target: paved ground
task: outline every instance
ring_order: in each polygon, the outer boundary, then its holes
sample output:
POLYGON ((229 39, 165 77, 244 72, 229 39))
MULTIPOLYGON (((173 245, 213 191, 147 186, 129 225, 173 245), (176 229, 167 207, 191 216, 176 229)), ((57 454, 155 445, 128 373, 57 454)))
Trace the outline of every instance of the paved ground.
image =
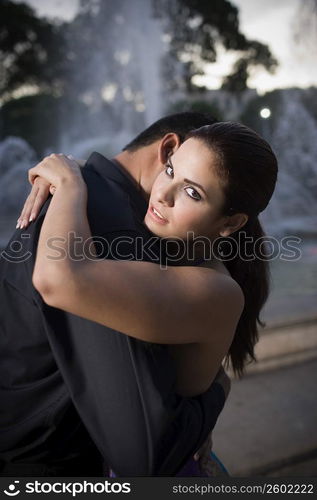
POLYGON ((312 477, 317 476, 317 458, 309 460, 302 460, 281 468, 274 470, 269 471, 263 475, 270 477, 312 477))
POLYGON ((239 381, 233 381, 230 396, 220 417, 214 432, 214 451, 227 467, 231 475, 236 476, 270 475, 275 476, 317 476, 317 358, 279 369, 251 374, 239 381))

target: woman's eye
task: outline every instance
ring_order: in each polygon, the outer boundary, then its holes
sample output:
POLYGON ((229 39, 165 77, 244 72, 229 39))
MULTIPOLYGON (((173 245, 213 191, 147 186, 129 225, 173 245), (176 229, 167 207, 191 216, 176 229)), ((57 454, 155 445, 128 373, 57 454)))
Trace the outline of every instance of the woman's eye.
POLYGON ((185 188, 188 195, 193 199, 197 201, 201 199, 201 196, 194 188, 188 187, 186 188, 185 188))
POLYGON ((168 176, 172 176, 173 174, 173 167, 171 165, 167 164, 165 171, 168 176))

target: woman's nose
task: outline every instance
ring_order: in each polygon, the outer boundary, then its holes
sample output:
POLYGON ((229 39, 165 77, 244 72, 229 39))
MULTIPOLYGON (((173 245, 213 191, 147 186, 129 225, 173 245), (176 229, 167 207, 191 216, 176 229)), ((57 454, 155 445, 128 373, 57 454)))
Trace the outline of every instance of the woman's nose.
POLYGON ((174 204, 174 194, 172 189, 170 188, 165 188, 167 189, 162 189, 159 194, 158 201, 164 205, 169 206, 173 206, 174 204))

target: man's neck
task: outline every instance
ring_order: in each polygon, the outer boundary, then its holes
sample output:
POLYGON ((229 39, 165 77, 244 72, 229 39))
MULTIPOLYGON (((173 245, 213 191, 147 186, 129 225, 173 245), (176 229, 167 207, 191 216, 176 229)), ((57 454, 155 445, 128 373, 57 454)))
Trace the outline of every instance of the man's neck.
POLYGON ((157 147, 154 143, 153 145, 142 147, 134 152, 124 151, 115 156, 114 159, 120 168, 122 168, 139 190, 143 197, 147 200, 149 200, 150 195, 153 183, 159 173, 162 171, 162 167, 159 163, 157 157, 157 147))

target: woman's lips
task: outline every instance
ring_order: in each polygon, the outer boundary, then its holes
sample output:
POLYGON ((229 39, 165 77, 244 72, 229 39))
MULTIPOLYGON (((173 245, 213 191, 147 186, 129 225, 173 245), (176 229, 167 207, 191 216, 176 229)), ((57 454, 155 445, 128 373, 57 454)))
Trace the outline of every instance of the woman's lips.
POLYGON ((148 209, 148 213, 152 218, 152 219, 161 224, 165 224, 168 223, 167 219, 165 219, 159 211, 152 205, 150 205, 148 209))

